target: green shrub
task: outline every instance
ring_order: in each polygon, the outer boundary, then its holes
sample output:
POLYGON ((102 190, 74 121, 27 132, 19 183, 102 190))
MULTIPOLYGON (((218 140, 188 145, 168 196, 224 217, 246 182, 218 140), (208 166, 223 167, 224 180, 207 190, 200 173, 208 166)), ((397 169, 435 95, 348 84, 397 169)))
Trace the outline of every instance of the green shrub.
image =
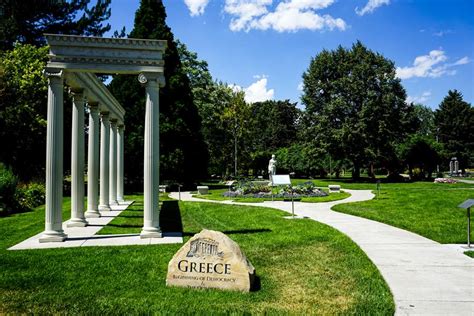
POLYGON ((15 206, 15 196, 16 188, 18 183, 18 179, 10 169, 4 165, 5 164, 0 163, 0 214, 7 211, 15 206))
POLYGON ((45 188, 44 184, 40 183, 33 183, 35 182, 25 185, 19 186, 15 195, 15 198, 21 210, 29 210, 34 208, 45 203, 45 188))

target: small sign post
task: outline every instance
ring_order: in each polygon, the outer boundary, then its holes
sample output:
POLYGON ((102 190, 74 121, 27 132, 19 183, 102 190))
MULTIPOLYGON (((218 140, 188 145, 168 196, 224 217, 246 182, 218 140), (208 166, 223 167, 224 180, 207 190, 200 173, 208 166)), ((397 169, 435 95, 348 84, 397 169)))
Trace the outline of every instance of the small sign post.
POLYGON ((183 185, 179 184, 178 185, 178 191, 179 197, 179 201, 181 201, 181 186, 183 185))
POLYGON ((231 194, 231 189, 232 185, 236 182, 234 181, 228 181, 224 184, 227 186, 228 186, 229 197, 231 197, 230 192, 231 194))
POLYGON ((460 208, 466 209, 467 211, 467 244, 468 248, 471 248, 470 241, 470 209, 474 204, 474 199, 469 199, 465 201, 458 206, 460 208))
MULTIPOLYGON (((289 185, 291 189, 292 205, 292 215, 294 219, 294 200, 293 196, 294 192, 292 186, 291 187, 291 182, 290 175, 273 175, 272 178, 272 187, 276 185, 289 185)), ((273 189, 272 191, 272 201, 273 199, 273 189)))

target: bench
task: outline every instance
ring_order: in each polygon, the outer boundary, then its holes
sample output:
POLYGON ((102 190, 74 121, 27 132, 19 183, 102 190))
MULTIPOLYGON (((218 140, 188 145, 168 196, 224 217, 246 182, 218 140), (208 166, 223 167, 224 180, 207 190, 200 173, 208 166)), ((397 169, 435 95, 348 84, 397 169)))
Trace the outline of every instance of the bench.
POLYGON ((201 195, 205 195, 209 194, 209 187, 207 186, 197 186, 198 194, 201 195))
POLYGON ((159 185, 159 193, 165 193, 167 188, 167 185, 159 185))
POLYGON ((338 193, 342 192, 340 190, 340 185, 328 185, 329 193, 338 193))

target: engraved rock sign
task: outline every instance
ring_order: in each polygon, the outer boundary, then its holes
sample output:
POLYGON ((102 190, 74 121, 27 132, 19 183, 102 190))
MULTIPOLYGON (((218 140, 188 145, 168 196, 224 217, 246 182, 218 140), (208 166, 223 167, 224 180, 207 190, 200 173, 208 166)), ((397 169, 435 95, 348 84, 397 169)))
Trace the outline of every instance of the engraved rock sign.
POLYGON ((168 272, 166 282, 167 286, 175 286, 201 288, 213 288, 227 290, 232 290, 248 292, 252 287, 255 273, 255 269, 242 252, 238 244, 224 234, 220 232, 208 230, 203 230, 193 237, 174 255, 168 266, 168 272))

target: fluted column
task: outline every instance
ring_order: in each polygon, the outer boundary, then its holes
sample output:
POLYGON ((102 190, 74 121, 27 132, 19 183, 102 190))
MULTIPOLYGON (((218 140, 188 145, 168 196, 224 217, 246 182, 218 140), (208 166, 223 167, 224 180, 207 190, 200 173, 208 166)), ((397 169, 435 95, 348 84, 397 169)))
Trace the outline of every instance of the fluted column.
POLYGON ((109 204, 114 205, 118 204, 117 199, 117 140, 117 119, 110 119, 110 133, 109 156, 109 204))
POLYGON ((110 135, 109 112, 101 112, 101 126, 100 149, 100 182, 99 211, 110 211, 109 198, 109 147, 110 135))
POLYGON ((117 142, 117 200, 119 203, 124 202, 124 124, 118 125, 117 142))
POLYGON ((48 95, 47 118, 46 174, 46 196, 45 219, 45 230, 39 239, 39 242, 60 242, 65 240, 67 236, 63 231, 62 226, 62 216, 63 162, 63 74, 62 70, 54 69, 46 69, 45 74, 48 78, 48 95))
POLYGON ((87 210, 85 214, 85 218, 95 218, 100 217, 98 202, 99 190, 99 128, 100 124, 98 104, 96 103, 88 103, 89 113, 89 127, 88 150, 88 166, 87 203, 87 210))
POLYGON ((157 74, 140 74, 138 79, 146 88, 146 103, 145 124, 144 147, 144 225, 141 232, 141 238, 146 238, 163 237, 159 225, 159 135, 159 79, 157 74))
POLYGON ((83 90, 75 90, 71 89, 70 92, 73 98, 72 115, 72 128, 71 151, 71 218, 68 223, 68 227, 85 227, 88 223, 85 218, 84 213, 84 100, 83 90))

